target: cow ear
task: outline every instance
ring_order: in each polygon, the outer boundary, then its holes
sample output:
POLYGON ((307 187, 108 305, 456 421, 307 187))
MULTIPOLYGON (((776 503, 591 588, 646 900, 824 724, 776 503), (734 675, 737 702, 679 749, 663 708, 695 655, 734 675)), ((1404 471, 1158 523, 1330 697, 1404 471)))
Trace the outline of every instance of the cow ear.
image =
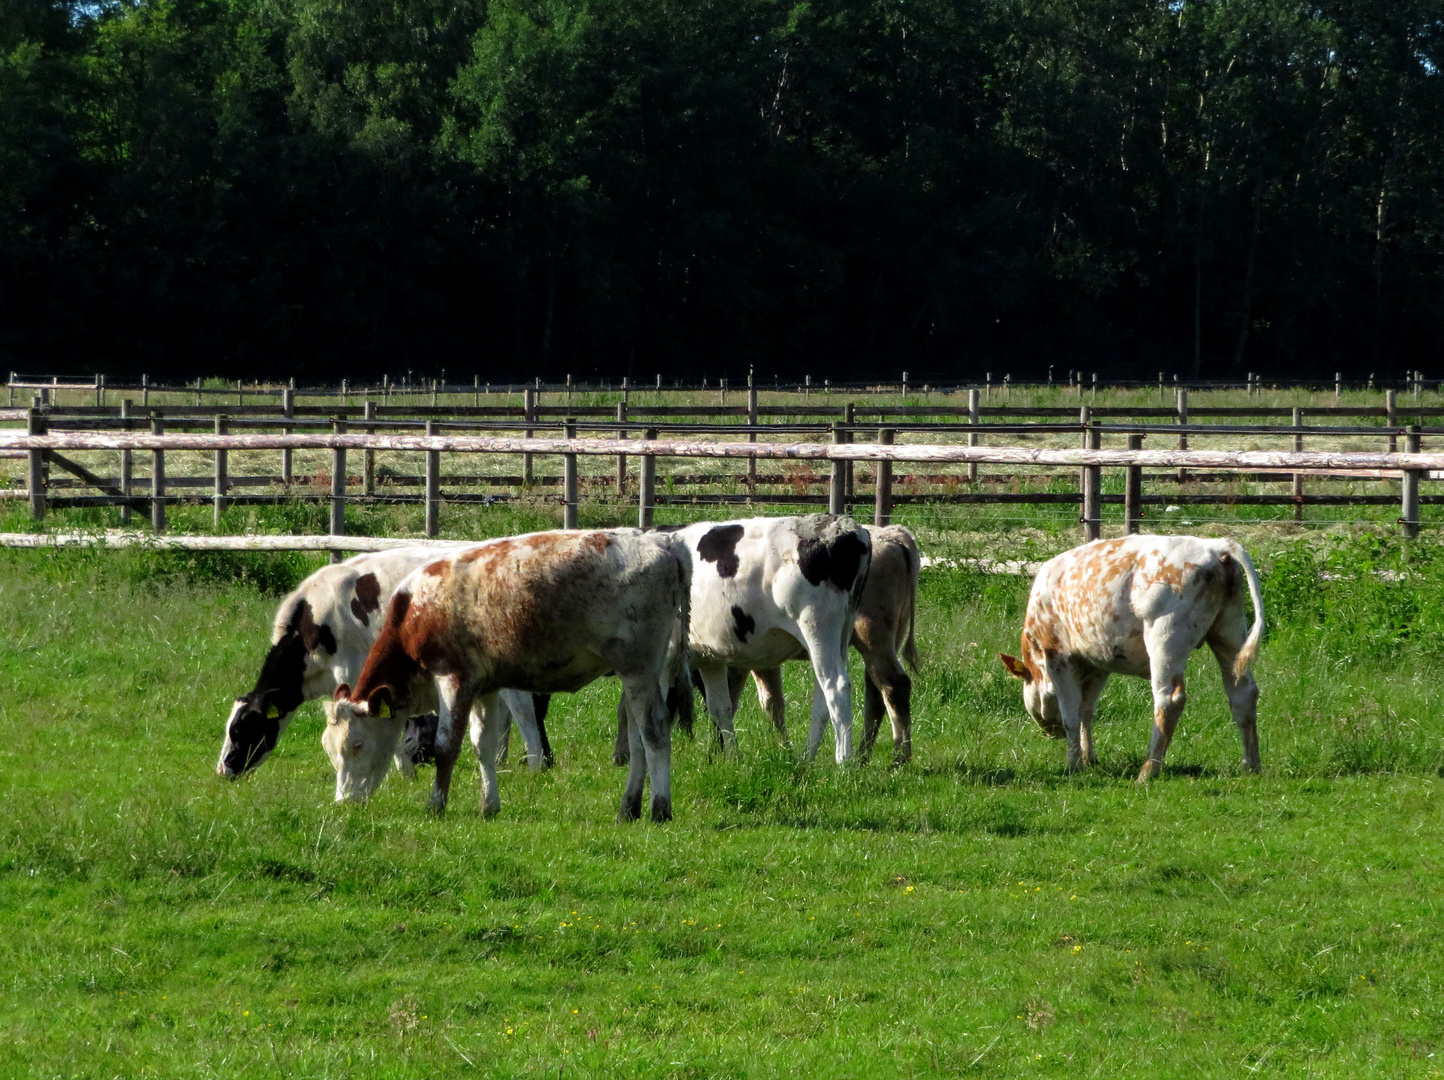
POLYGON ((340 683, 333 692, 333 700, 338 702, 343 700, 349 698, 351 689, 347 683, 340 683))
POLYGON ((374 690, 367 700, 368 711, 372 716, 387 719, 392 718, 393 712, 390 688, 383 685, 374 690))
POLYGON ((1031 681, 1031 672, 1017 657, 1000 653, 999 657, 1006 669, 1014 676, 1026 682, 1031 681))

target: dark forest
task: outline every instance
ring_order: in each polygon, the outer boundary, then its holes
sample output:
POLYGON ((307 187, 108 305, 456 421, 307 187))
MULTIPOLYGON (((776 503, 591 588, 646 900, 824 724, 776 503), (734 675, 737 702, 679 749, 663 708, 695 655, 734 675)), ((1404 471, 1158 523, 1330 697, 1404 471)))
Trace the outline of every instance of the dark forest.
POLYGON ((1444 3, 1258 0, 115 0, 0 0, 0 364, 23 372, 326 379, 448 371, 453 379, 708 378, 810 374, 838 381, 1011 372, 1015 380, 1075 366, 1122 377, 1242 378, 1439 370, 1444 331, 1444 3))

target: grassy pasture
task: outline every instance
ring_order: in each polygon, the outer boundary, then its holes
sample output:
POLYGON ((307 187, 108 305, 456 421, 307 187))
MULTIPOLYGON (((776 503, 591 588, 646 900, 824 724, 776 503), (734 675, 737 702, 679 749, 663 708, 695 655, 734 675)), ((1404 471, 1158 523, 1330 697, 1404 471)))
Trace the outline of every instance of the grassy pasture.
MULTIPOLYGON (((890 772, 886 744, 869 767, 803 766, 778 747, 749 690, 735 759, 709 759, 705 740, 676 743, 676 821, 664 827, 612 823, 623 777, 609 762, 615 685, 603 682, 553 705, 554 772, 505 774, 500 818, 480 820, 474 771, 461 772, 446 819, 424 813, 425 785, 392 778, 366 807, 336 807, 312 706, 253 780, 226 784, 211 774, 229 698, 253 680, 277 592, 318 564, 307 558, 0 551, 0 923, 0 1074, 19 1076, 614 1076, 1141 1075, 1435 1076, 1444 1057, 1443 956, 1436 899, 1441 862, 1439 660, 1444 653, 1444 554, 1364 536, 1259 548, 1272 629, 1260 662, 1263 776, 1240 775, 1237 738, 1207 652, 1190 669, 1190 701, 1163 780, 1143 790, 1130 783, 1146 745, 1149 705, 1141 680, 1114 680, 1100 706, 1098 771, 1068 777, 1061 747, 1037 733, 994 653, 1015 647, 1027 581, 938 570, 923 575, 914 765, 890 772)), ((807 688, 796 664, 787 682, 794 736, 801 737, 807 688)))

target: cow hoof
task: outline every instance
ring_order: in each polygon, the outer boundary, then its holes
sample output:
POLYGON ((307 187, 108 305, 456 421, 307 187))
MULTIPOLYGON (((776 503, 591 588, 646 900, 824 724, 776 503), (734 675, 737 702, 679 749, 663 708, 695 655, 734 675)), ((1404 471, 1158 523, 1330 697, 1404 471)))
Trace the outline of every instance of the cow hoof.
POLYGON ((624 800, 619 810, 617 819, 619 823, 627 824, 637 821, 641 815, 641 801, 639 796, 636 800, 624 800))
POLYGON ((444 797, 440 797, 433 795, 428 802, 427 808, 429 812, 437 816, 442 816, 446 813, 447 801, 444 797))
POLYGON ((612 759, 615 766, 622 767, 628 766, 630 762, 630 754, 614 754, 612 759))
POLYGON ((671 821, 673 817, 671 802, 670 798, 654 797, 652 801, 651 812, 651 819, 653 823, 659 823, 671 821))
POLYGON ((500 803, 488 803, 483 801, 480 806, 480 811, 483 818, 491 818, 497 816, 500 810, 500 803))
POLYGON ((1162 768, 1158 766, 1152 761, 1147 761, 1141 768, 1136 781, 1139 785, 1148 783, 1160 773, 1162 768))

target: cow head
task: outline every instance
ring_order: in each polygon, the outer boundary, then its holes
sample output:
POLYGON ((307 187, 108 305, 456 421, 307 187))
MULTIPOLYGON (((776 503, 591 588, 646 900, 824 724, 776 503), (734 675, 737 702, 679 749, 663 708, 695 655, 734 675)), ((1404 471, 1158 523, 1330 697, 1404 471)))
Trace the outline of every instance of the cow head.
POLYGON ((218 775, 234 779, 257 767, 275 747, 280 736, 290 722, 292 710, 283 704, 281 691, 274 690, 256 691, 236 699, 226 725, 224 742, 217 765, 218 775))
POLYGON ((1049 737, 1060 738, 1065 735, 1055 692, 1045 666, 1028 664, 1016 657, 1006 654, 999 654, 1000 659, 1009 673, 1022 681, 1025 707, 1032 717, 1049 737))
POLYGON ((322 736, 322 743, 337 773, 336 801, 366 801, 385 778, 406 723, 406 718, 397 713, 390 686, 377 687, 364 701, 352 701, 349 685, 341 684, 335 691, 332 701, 326 704, 327 724, 322 736))

